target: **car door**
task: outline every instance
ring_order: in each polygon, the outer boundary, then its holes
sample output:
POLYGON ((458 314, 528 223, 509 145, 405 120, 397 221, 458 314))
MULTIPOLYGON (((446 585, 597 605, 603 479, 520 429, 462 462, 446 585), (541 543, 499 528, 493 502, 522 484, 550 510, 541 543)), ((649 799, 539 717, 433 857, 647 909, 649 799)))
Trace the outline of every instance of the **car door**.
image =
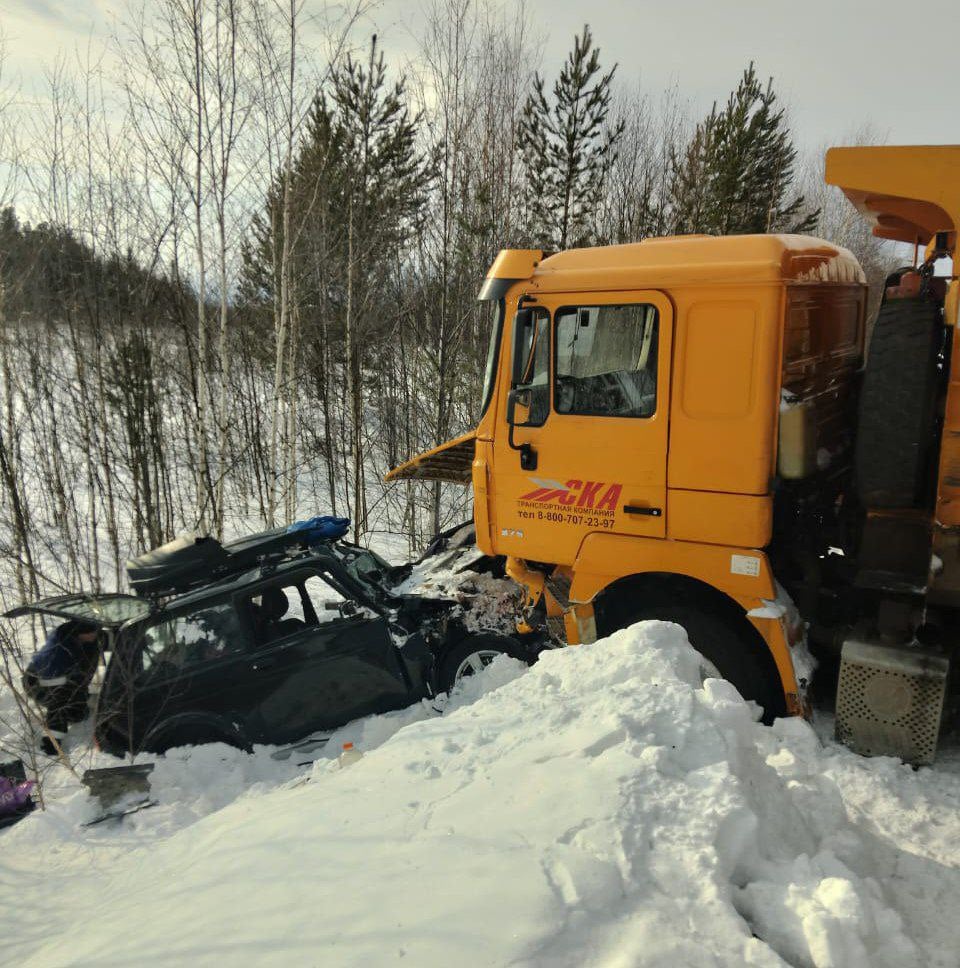
MULTIPOLYGON (((140 626, 129 669, 132 733, 136 745, 171 722, 186 719, 204 727, 203 740, 219 725, 225 733, 233 733, 235 726, 246 736, 248 719, 256 707, 257 694, 256 683, 250 679, 248 666, 251 654, 251 633, 231 597, 162 613, 140 626)), ((112 683, 112 693, 122 695, 128 691, 112 683)))
POLYGON ((594 531, 653 537, 665 536, 669 389, 673 322, 672 304, 661 292, 635 292, 539 294, 526 319, 528 329, 514 393, 519 401, 514 425, 497 434, 493 455, 495 488, 494 507, 499 551, 522 557, 528 556, 527 538, 535 535, 537 548, 550 547, 550 561, 572 563, 585 535, 594 531))
POLYGON ((239 607, 253 610, 262 607, 262 601, 278 589, 288 598, 289 610, 275 622, 275 628, 260 629, 250 663, 250 674, 257 683, 258 700, 254 728, 264 742, 287 742, 317 731, 331 730, 357 717, 406 706, 411 696, 404 669, 384 618, 355 601, 346 587, 326 572, 306 571, 282 576, 251 590, 239 607))

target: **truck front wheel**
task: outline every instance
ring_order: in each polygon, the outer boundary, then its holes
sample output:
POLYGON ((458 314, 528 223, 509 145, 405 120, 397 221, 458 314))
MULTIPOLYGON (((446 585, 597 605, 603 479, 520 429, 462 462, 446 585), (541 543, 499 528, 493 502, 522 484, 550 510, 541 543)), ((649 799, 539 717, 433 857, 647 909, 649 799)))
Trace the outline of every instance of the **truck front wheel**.
POLYGON ((769 724, 776 718, 786 715, 786 705, 782 685, 773 659, 759 635, 744 618, 745 627, 738 628, 732 623, 707 611, 702 605, 673 602, 650 604, 629 601, 624 595, 610 602, 598 603, 597 614, 598 635, 604 636, 641 620, 656 620, 672 622, 684 628, 692 646, 704 659, 702 670, 705 678, 718 676, 731 682, 745 699, 755 701, 763 710, 762 722, 769 724))

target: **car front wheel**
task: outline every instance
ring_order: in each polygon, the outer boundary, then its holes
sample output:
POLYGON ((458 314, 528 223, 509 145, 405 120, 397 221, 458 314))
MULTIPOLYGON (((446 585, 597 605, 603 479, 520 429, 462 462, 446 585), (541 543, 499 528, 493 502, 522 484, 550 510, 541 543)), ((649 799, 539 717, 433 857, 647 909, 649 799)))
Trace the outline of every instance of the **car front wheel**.
POLYGON ((533 657, 517 640, 507 636, 488 634, 478 634, 470 636, 456 644, 443 656, 440 667, 439 684, 440 690, 448 693, 463 680, 477 674, 485 668, 499 655, 505 654, 529 664, 533 657))

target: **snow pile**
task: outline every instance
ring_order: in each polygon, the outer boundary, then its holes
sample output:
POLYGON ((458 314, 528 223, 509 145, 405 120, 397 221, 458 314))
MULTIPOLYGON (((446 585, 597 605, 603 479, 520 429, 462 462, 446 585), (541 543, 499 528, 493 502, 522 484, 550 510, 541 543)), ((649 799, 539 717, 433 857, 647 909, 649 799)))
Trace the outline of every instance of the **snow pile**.
POLYGON ((508 659, 497 660, 442 717, 419 718, 385 739, 372 719, 364 759, 342 772, 331 759, 317 762, 308 776, 261 796, 250 795, 160 841, 137 840, 133 823, 98 837, 82 832, 43 849, 32 817, 3 838, 4 867, 24 875, 0 879, 7 951, 29 965, 190 963, 380 965, 400 960, 415 966, 571 965, 811 965, 844 968, 956 964, 958 934, 950 914, 960 900, 960 781, 925 770, 916 773, 889 760, 865 761, 837 748, 824 750, 809 725, 792 719, 764 729, 729 684, 699 680, 699 662, 677 625, 641 623, 592 646, 548 652, 529 673, 508 659), (56 894, 41 920, 27 914, 41 905, 41 886, 56 894))

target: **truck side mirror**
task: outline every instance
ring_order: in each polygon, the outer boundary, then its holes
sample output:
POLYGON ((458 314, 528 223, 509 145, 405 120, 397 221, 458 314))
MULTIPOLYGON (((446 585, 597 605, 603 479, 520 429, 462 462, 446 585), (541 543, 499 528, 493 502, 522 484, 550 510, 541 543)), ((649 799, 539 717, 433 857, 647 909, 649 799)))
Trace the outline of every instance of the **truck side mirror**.
POLYGON ((514 322, 512 344, 512 356, 511 385, 515 387, 522 383, 527 364, 528 348, 532 348, 533 311, 529 309, 519 309, 515 317, 514 322))

